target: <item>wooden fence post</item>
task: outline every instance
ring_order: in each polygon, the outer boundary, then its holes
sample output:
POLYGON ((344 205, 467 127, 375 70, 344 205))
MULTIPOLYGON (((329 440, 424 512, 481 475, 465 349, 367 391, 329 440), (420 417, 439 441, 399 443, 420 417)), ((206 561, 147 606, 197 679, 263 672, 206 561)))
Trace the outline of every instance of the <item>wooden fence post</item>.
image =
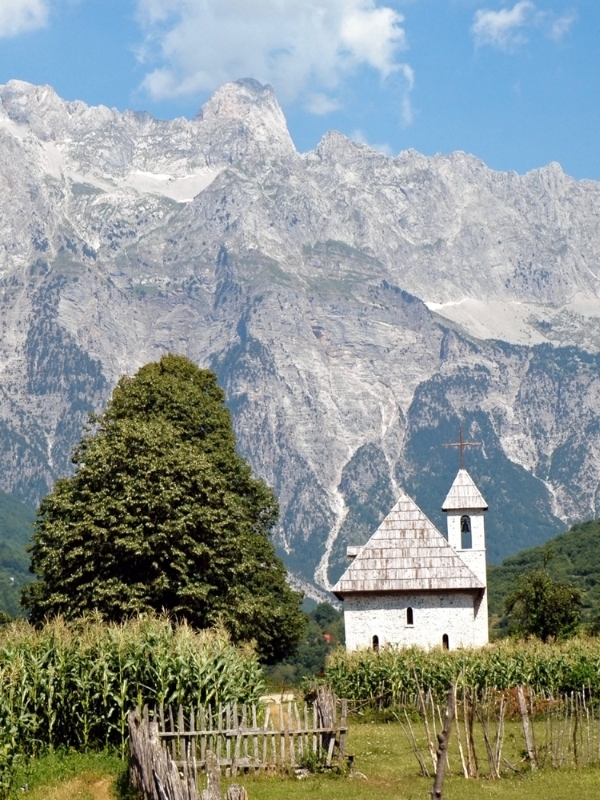
POLYGON ((523 684, 516 687, 523 728, 528 756, 532 770, 537 769, 537 761, 535 744, 529 718, 523 684))
POLYGON ((451 729, 455 714, 455 696, 454 685, 451 684, 448 692, 444 723, 442 731, 437 736, 438 741, 437 758, 437 765, 434 785, 431 794, 432 800, 441 800, 443 783, 447 764, 447 752, 451 729))
POLYGON ((206 764, 207 786, 202 792, 201 796, 201 800, 221 800, 221 793, 220 786, 221 774, 219 762, 211 749, 206 752, 206 764))

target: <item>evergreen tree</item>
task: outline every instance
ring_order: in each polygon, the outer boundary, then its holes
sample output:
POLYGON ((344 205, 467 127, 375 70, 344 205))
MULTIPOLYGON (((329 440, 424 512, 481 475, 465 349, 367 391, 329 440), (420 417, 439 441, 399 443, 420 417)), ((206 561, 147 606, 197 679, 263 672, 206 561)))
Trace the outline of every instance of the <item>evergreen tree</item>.
POLYGON ((134 377, 122 377, 104 413, 92 418, 92 426, 75 450, 73 461, 77 466, 74 476, 58 480, 52 492, 41 502, 31 548, 32 571, 40 578, 23 591, 23 603, 34 623, 59 613, 71 618, 96 608, 108 620, 120 620, 135 613, 165 609, 201 628, 222 620, 236 642, 255 640, 262 658, 271 663, 292 652, 303 633, 304 617, 300 609, 301 596, 288 587, 284 566, 278 558, 268 535, 279 514, 273 491, 253 476, 247 462, 237 454, 230 416, 214 373, 199 368, 183 356, 169 355, 140 369, 134 377))

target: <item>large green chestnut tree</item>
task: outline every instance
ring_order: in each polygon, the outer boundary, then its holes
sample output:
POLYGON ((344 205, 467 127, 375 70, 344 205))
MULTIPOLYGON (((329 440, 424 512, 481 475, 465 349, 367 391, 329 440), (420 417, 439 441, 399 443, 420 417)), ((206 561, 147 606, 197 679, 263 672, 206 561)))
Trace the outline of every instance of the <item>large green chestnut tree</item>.
POLYGON ((181 356, 169 355, 120 380, 104 413, 93 417, 91 426, 74 452, 75 474, 59 480, 40 505, 31 548, 31 570, 39 579, 24 589, 22 602, 34 624, 59 613, 70 619, 96 609, 108 620, 121 620, 137 613, 167 611, 201 628, 221 621, 228 629, 234 642, 255 641, 262 658, 270 664, 290 654, 303 634, 305 618, 300 609, 301 595, 292 591, 286 580, 286 572, 269 537, 279 511, 273 491, 253 475, 249 465, 237 452, 229 411, 215 375, 181 356))

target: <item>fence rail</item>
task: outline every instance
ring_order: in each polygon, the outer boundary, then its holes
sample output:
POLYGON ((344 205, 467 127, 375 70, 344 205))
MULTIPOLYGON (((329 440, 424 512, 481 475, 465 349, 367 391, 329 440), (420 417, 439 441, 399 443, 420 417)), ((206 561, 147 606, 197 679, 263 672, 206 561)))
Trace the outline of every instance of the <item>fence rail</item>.
POLYGON ((308 760, 321 761, 327 766, 344 759, 347 728, 347 700, 335 701, 323 696, 311 704, 292 702, 277 704, 262 709, 256 706, 230 704, 216 708, 199 708, 186 715, 180 706, 175 716, 172 708, 157 710, 158 738, 179 767, 190 762, 202 770, 206 764, 206 753, 210 751, 215 754, 218 764, 234 777, 240 769, 255 771, 294 767, 308 760))
POLYGON ((181 706, 175 713, 173 707, 137 710, 129 713, 129 723, 132 783, 150 800, 197 800, 199 773, 204 770, 213 777, 224 769, 226 774, 235 777, 240 771, 283 770, 309 762, 313 766, 319 763, 329 767, 344 760, 347 729, 347 700, 339 700, 323 686, 313 704, 290 702, 264 706, 228 704, 217 708, 201 707, 185 712, 181 706))

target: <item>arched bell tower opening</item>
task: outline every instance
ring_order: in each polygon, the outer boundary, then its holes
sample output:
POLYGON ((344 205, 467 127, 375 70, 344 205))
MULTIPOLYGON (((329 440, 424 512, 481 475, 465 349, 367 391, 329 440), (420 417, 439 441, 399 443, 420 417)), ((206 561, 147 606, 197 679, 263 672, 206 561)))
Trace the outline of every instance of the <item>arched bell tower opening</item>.
POLYGON ((463 515, 460 520, 461 538, 461 549, 472 549, 473 545, 472 542, 472 538, 471 519, 469 515, 463 515))

